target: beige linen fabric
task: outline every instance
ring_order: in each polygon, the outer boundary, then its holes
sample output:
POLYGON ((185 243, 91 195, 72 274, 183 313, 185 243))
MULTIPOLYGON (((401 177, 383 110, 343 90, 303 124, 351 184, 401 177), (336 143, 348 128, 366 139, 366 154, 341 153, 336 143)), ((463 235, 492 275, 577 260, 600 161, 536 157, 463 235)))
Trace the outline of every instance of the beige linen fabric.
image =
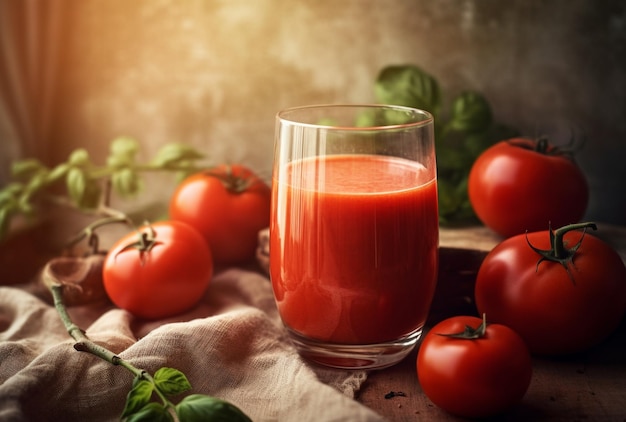
MULTIPOLYGON (((187 375, 194 393, 214 395, 236 404, 255 421, 380 421, 382 417, 352 399, 366 378, 366 372, 333 370, 310 365, 301 358, 290 343, 279 321, 268 279, 255 272, 229 268, 215 276, 201 303, 191 311, 176 318, 150 322, 141 321, 107 303, 69 309, 72 317, 91 339, 104 345, 134 365, 152 373, 163 366, 179 369, 187 375)), ((0 421, 36 420, 99 421, 119 420, 133 375, 122 367, 116 367, 92 355, 74 350, 73 344, 54 308, 41 294, 16 287, 0 287, 0 421)))

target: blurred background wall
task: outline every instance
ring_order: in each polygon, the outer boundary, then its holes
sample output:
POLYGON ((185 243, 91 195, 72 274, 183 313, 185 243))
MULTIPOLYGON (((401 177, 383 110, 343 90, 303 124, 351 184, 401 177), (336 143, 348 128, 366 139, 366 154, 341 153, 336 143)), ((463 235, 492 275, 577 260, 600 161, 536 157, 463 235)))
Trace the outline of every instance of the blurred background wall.
MULTIPOLYGON (((275 112, 282 108, 313 103, 372 102, 374 82, 381 68, 394 64, 416 64, 437 78, 447 99, 468 88, 480 91, 490 100, 496 120, 515 126, 527 135, 549 134, 557 143, 566 143, 573 133, 585 133, 588 139, 578 159, 592 186, 588 219, 626 224, 626 8, 622 0, 553 0, 434 0, 253 0, 0 0, 0 185, 8 181, 10 161, 35 156, 51 165, 65 160, 72 149, 85 146, 95 159, 105 156, 110 140, 121 135, 136 137, 146 158, 167 142, 186 142, 206 153, 210 162, 243 162, 268 179, 270 174, 275 112)), ((170 191, 164 188, 147 191, 147 196, 166 198, 170 191)))

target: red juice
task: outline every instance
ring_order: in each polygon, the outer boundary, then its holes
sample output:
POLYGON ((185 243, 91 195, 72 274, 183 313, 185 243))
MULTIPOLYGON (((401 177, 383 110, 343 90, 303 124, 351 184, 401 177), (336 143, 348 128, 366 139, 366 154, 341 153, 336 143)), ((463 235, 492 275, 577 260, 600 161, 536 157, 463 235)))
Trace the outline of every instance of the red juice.
POLYGON ((436 285, 438 262, 438 222, 437 187, 434 172, 415 162, 399 158, 374 155, 337 155, 305 159, 289 163, 280 180, 273 180, 273 211, 270 226, 270 273, 280 315, 285 325, 299 334, 325 342, 344 344, 369 344, 396 340, 420 329, 426 320, 436 285))

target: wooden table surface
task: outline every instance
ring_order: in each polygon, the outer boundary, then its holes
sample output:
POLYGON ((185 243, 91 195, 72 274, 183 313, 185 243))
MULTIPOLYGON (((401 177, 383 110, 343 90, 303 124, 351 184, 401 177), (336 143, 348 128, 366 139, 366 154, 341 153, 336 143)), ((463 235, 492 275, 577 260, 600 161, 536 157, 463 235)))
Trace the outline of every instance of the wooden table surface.
MULTIPOLYGON (((616 333, 603 344, 585 353, 564 358, 533 358, 533 377, 529 389, 522 402, 505 414, 492 420, 520 421, 626 421, 626 318, 616 333)), ((446 317, 461 314, 476 314, 472 299, 472 289, 477 269, 486 253, 501 240, 485 227, 441 229, 441 266, 438 286, 427 328, 446 317)), ((416 368, 417 349, 397 366, 371 373, 356 399, 392 421, 460 421, 465 420, 450 415, 435 406, 422 392, 417 379, 416 368), (405 394, 391 398, 384 397, 393 391, 405 394)), ((613 246, 626 262, 626 228, 599 224, 595 235, 602 238, 613 246)))

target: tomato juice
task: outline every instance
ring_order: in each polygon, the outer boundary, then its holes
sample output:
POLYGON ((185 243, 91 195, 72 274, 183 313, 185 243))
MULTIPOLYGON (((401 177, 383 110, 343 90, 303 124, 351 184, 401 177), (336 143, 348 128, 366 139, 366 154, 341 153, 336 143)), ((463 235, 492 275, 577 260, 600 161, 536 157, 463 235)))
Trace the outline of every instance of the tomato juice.
POLYGON ((438 262, 438 221, 436 172, 415 162, 400 158, 376 155, 330 155, 289 162, 280 180, 273 180, 272 205, 274 209, 270 226, 270 273, 280 315, 287 327, 299 334, 323 342, 343 344, 372 344, 396 340, 420 330, 426 320, 436 285, 438 262))

